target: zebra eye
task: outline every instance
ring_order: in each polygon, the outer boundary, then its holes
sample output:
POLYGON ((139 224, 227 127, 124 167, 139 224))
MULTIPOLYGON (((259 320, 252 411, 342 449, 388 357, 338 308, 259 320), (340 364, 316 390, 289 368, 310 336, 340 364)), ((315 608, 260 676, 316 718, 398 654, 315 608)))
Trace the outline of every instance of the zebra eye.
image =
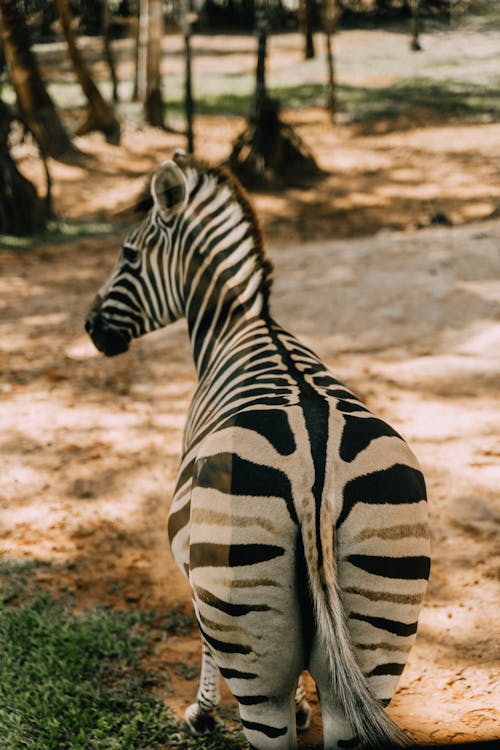
POLYGON ((134 248, 129 246, 125 246, 122 251, 123 257, 127 262, 133 263, 138 260, 139 255, 139 251, 134 248))

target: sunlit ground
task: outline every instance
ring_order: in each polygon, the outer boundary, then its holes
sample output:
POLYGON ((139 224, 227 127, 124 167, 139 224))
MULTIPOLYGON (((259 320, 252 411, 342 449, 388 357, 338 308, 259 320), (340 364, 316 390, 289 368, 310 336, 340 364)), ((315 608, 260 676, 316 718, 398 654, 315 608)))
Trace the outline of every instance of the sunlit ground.
MULTIPOLYGON (((498 458, 500 454, 495 409, 498 405, 499 328, 496 320, 495 275, 498 271, 499 222, 454 229, 429 229, 416 234, 380 234, 377 238, 271 246, 270 253, 276 267, 273 312, 323 355, 331 368, 406 436, 420 460, 428 482, 433 532, 433 562, 431 584, 418 640, 390 711, 421 740, 455 740, 495 736, 498 724, 498 643, 495 639, 498 586, 498 458)), ((166 516, 175 474, 184 420, 195 379, 183 322, 135 343, 128 354, 109 361, 97 355, 81 330, 86 308, 115 253, 119 238, 108 237, 2 255, 3 312, 0 338, 5 365, 2 371, 2 461, 1 554, 52 561, 58 573, 45 572, 42 577, 49 586, 65 586, 82 606, 104 601, 118 606, 163 607, 181 602, 189 608, 186 587, 173 562, 166 541, 166 516)), ((181 713, 194 693, 194 683, 175 674, 174 707, 181 713)), ((184 655, 196 664, 196 641, 186 638, 184 655)), ((165 660, 183 660, 182 638, 165 660)))

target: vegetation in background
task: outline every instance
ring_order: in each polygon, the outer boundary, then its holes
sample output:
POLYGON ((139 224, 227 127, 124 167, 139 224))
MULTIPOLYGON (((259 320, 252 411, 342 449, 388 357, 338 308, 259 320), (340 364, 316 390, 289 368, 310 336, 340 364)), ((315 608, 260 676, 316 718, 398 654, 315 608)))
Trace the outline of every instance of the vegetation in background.
POLYGON ((170 611, 165 615, 157 612, 117 611, 102 607, 75 613, 68 598, 59 599, 35 586, 34 574, 41 563, 5 560, 0 562, 0 744, 0 750, 20 750, 26 748, 42 750, 120 750, 195 748, 202 750, 235 750, 245 745, 238 731, 231 733, 220 731, 208 740, 195 740, 184 735, 178 722, 153 689, 159 687, 160 679, 142 669, 140 661, 155 628, 160 627, 164 636, 184 633, 193 626, 192 619, 184 614, 170 611))
POLYGON ((25 131, 29 132, 28 125, 6 104, 0 99, 0 234, 26 235, 43 229, 52 213, 51 202, 51 182, 43 148, 39 146, 38 156, 42 159, 46 178, 46 189, 45 196, 40 196, 36 188, 21 172, 11 152, 12 141, 24 137, 25 131))
POLYGON ((16 93, 17 104, 21 115, 26 122, 46 153, 57 158, 69 152, 72 148, 70 139, 60 120, 57 110, 47 90, 40 74, 36 58, 31 49, 30 33, 23 11, 16 0, 0 0, 1 42, 5 60, 9 67, 11 81, 16 93))
MULTIPOLYGON (((467 29, 488 31, 500 17, 500 4, 477 0, 297 0, 292 4, 279 0, 217 0, 170 2, 155 0, 92 0, 28 0, 0 0, 3 22, 4 84, 1 96, 5 104, 15 107, 40 147, 40 153, 71 160, 78 158, 57 113, 65 108, 65 122, 70 123, 82 105, 87 110, 84 122, 74 123, 74 135, 100 129, 111 143, 119 142, 121 124, 146 122, 165 128, 165 108, 184 117, 183 130, 188 151, 195 151, 194 112, 248 116, 247 127, 235 142, 229 162, 247 186, 278 182, 289 186, 322 175, 315 165, 314 154, 288 123, 279 118, 280 107, 325 106, 337 121, 359 122, 365 119, 399 117, 416 107, 446 115, 498 117, 497 76, 488 71, 487 80, 466 50, 449 45, 447 79, 437 81, 433 63, 443 66, 423 34, 431 28, 451 34, 466 19, 467 29), (338 84, 338 79, 347 79, 344 64, 346 49, 334 59, 332 39, 338 29, 369 24, 371 28, 385 26, 400 37, 377 52, 378 73, 400 80, 395 85, 369 88, 338 84), (205 74, 196 68, 196 47, 190 44, 190 28, 199 35, 222 30, 260 30, 256 53, 256 75, 205 74), (298 30, 304 33, 304 53, 309 67, 302 67, 298 76, 265 81, 266 46, 263 42, 263 27, 272 32, 298 30), (31 48, 27 29, 41 43, 65 37, 74 75, 73 81, 51 80, 46 89, 37 69, 37 57, 31 48), (185 75, 160 77, 160 59, 167 48, 163 35, 163 16, 170 33, 184 33, 185 75), (76 35, 81 32, 101 37, 106 65, 95 81, 76 35), (120 81, 114 62, 112 40, 127 36, 133 40, 128 48, 133 71, 127 80, 120 81), (326 31, 327 60, 319 64, 313 32, 326 31), (128 87, 140 96, 141 107, 125 98, 128 87), (457 64, 468 81, 452 82, 457 64), (400 34, 406 35, 407 58, 402 57, 400 34), (114 104, 121 89, 119 118, 114 104), (193 87, 191 83, 191 54, 193 58, 193 87), (477 78, 469 74, 469 63, 477 78)), ((12 145, 4 107, 0 124, 0 146, 4 180, 0 182, 0 233, 19 236, 39 232, 50 218, 50 177, 47 172, 47 200, 40 199, 33 185, 17 170, 19 155, 12 145)), ((347 74, 370 75, 370 61, 362 54, 347 74)))
POLYGON ((87 111, 85 121, 79 125, 75 134, 83 135, 94 130, 101 131, 110 143, 119 143, 120 137, 120 124, 116 118, 113 105, 107 102, 96 85, 79 50, 73 28, 73 19, 68 0, 55 0, 57 10, 68 49, 68 53, 78 80, 87 101, 87 111))

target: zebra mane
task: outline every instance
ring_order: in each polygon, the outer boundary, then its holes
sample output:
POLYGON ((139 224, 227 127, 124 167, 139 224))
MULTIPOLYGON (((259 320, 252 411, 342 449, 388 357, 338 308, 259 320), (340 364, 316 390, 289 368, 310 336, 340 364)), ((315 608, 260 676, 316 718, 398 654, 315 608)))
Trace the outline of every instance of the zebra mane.
MULTIPOLYGON (((190 193, 194 189, 204 175, 213 176, 220 187, 228 186, 234 198, 241 208, 244 218, 248 223, 250 228, 249 233, 253 240, 252 252, 257 261, 257 267, 262 270, 262 283, 261 288, 264 300, 264 311, 268 312, 270 292, 273 280, 273 266, 271 262, 266 256, 264 248, 264 239, 259 220, 246 191, 230 170, 223 166, 214 166, 200 160, 191 159, 189 167, 196 173, 195 184, 190 186, 190 193)), ((134 213, 144 215, 153 207, 153 200, 151 196, 149 181, 135 203, 134 213)))

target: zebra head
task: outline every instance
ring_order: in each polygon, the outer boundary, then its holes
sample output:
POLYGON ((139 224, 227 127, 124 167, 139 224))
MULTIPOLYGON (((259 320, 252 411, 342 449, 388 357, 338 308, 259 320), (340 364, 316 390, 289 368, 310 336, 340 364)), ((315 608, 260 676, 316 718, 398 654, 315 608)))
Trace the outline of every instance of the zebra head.
POLYGON ((107 356, 113 356, 125 352, 128 348, 131 340, 176 320, 183 315, 183 306, 179 264, 176 258, 176 248, 174 237, 179 216, 188 199, 190 170, 188 160, 183 152, 176 152, 172 161, 166 161, 155 174, 151 183, 152 206, 146 218, 125 240, 117 262, 109 278, 100 289, 86 318, 85 328, 97 348, 107 356))

